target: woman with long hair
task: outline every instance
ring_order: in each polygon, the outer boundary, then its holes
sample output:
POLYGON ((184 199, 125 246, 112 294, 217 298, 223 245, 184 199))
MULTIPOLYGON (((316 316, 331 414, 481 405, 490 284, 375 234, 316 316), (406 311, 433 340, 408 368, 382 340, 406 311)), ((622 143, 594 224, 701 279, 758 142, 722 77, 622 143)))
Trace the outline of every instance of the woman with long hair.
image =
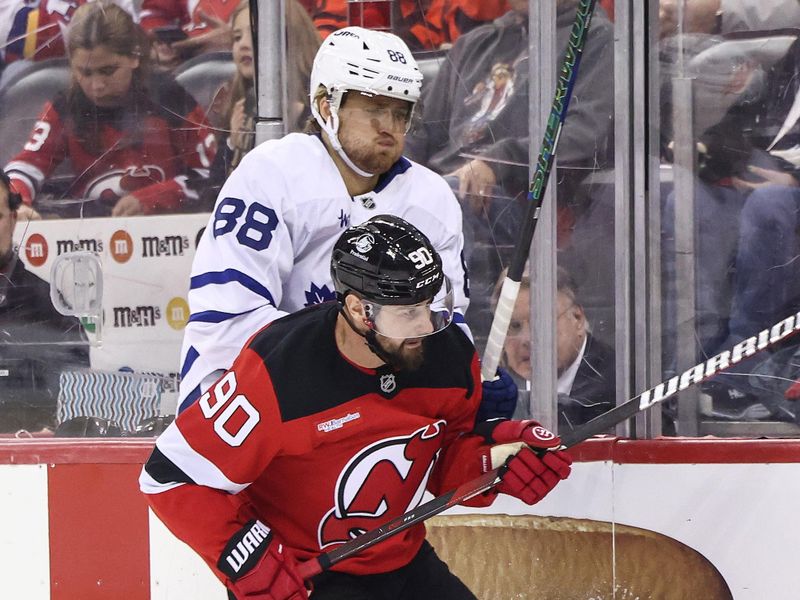
POLYGON ((60 198, 79 199, 80 214, 88 216, 124 216, 170 212, 192 208, 215 154, 215 140, 203 111, 185 91, 166 75, 151 76, 148 69, 148 43, 146 37, 127 12, 106 0, 99 0, 81 6, 74 15, 66 37, 71 77, 69 88, 46 104, 24 148, 5 168, 15 189, 22 195, 28 217, 38 217, 33 204, 44 183, 61 163, 69 160, 72 178, 60 198))
MULTIPOLYGON (((253 148, 255 139, 254 124, 256 115, 254 46, 252 36, 251 20, 248 0, 243 0, 231 14, 232 54, 236 69, 234 77, 223 85, 217 93, 210 109, 210 120, 221 132, 218 141, 219 153, 212 168, 211 179, 216 186, 220 186, 246 153, 253 148)), ((302 131, 310 114, 308 92, 310 75, 314 57, 320 44, 320 38, 307 12, 297 0, 286 0, 287 51, 287 132, 302 131)))

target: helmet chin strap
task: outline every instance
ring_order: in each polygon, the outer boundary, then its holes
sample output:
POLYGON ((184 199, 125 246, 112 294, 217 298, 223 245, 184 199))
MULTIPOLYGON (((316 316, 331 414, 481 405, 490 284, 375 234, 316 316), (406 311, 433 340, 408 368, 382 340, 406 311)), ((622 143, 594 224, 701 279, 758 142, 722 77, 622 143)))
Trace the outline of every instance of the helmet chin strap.
POLYGON ((312 111, 318 123, 323 131, 327 134, 333 148, 346 165, 357 174, 363 177, 369 178, 375 175, 358 167, 350 158, 344 150, 338 136, 339 123, 338 108, 332 101, 330 104, 330 115, 329 119, 325 120, 316 108, 312 111))
POLYGON ((392 356, 385 351, 377 342, 377 335, 374 329, 370 329, 366 334, 360 331, 352 320, 341 302, 339 305, 339 311, 353 331, 364 338, 370 351, 385 363, 393 367, 395 367, 392 356))

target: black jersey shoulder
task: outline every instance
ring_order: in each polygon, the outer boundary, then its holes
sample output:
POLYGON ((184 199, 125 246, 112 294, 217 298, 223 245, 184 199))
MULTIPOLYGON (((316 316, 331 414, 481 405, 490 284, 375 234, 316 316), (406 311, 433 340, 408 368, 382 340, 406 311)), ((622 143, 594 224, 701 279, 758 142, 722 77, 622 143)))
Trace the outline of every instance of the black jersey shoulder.
POLYGON ((283 420, 287 421, 305 417, 334 407, 371 393, 380 393, 389 399, 407 387, 434 388, 463 388, 465 395, 472 394, 473 384, 470 367, 474 349, 467 337, 454 325, 426 339, 426 362, 416 373, 397 373, 397 387, 389 397, 380 392, 380 373, 356 368, 341 356, 335 342, 335 326, 339 307, 334 301, 307 308, 277 320, 261 331, 251 341, 248 347, 259 355, 270 375, 283 420))

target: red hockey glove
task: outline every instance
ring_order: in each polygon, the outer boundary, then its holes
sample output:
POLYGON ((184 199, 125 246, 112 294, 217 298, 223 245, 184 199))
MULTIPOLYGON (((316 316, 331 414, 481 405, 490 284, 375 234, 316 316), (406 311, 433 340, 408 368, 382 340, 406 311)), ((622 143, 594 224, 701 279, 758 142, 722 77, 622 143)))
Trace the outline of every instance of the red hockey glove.
POLYGON ((495 420, 477 424, 475 432, 483 436, 489 444, 497 444, 490 448, 489 456, 482 456, 484 469, 502 467, 500 484, 496 487, 496 491, 516 497, 530 505, 539 501, 562 480, 567 478, 571 471, 571 458, 564 452, 556 449, 562 445, 560 437, 551 432, 536 421, 530 420, 521 421, 495 420))
POLYGON ((504 493, 515 497, 530 505, 537 503, 542 499, 562 480, 567 478, 571 471, 571 458, 565 452, 557 450, 543 452, 540 458, 531 448, 525 447, 506 462, 505 467, 506 471, 496 489, 500 493, 504 493))
POLYGON ((794 401, 800 399, 800 381, 796 381, 783 393, 786 399, 794 401))
POLYGON ((229 589, 238 600, 305 600, 309 597, 303 580, 297 573, 297 564, 287 547, 260 521, 252 520, 234 535, 227 544, 216 566, 230 579, 229 589))
POLYGON ((517 442, 522 442, 536 449, 553 449, 561 446, 561 438, 533 420, 503 420, 499 419, 476 424, 475 432, 481 435, 491 444, 503 444, 517 442))

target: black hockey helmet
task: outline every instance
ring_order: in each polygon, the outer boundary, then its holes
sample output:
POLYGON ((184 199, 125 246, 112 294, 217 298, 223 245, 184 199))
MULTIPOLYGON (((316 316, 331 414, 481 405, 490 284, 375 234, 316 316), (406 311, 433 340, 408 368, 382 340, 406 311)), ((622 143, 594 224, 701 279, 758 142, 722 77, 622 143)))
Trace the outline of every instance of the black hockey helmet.
POLYGON ((414 337, 395 330, 384 320, 384 331, 379 324, 378 314, 384 306, 406 306, 423 304, 433 323, 433 330, 422 335, 440 330, 452 320, 452 291, 442 268, 441 258, 427 237, 415 227, 399 217, 388 215, 377 215, 361 225, 351 227, 342 234, 334 246, 331 263, 331 275, 339 301, 343 303, 346 294, 353 293, 364 302, 367 315, 377 332, 390 337, 414 337), (441 290, 445 291, 434 306, 430 306, 441 290))

